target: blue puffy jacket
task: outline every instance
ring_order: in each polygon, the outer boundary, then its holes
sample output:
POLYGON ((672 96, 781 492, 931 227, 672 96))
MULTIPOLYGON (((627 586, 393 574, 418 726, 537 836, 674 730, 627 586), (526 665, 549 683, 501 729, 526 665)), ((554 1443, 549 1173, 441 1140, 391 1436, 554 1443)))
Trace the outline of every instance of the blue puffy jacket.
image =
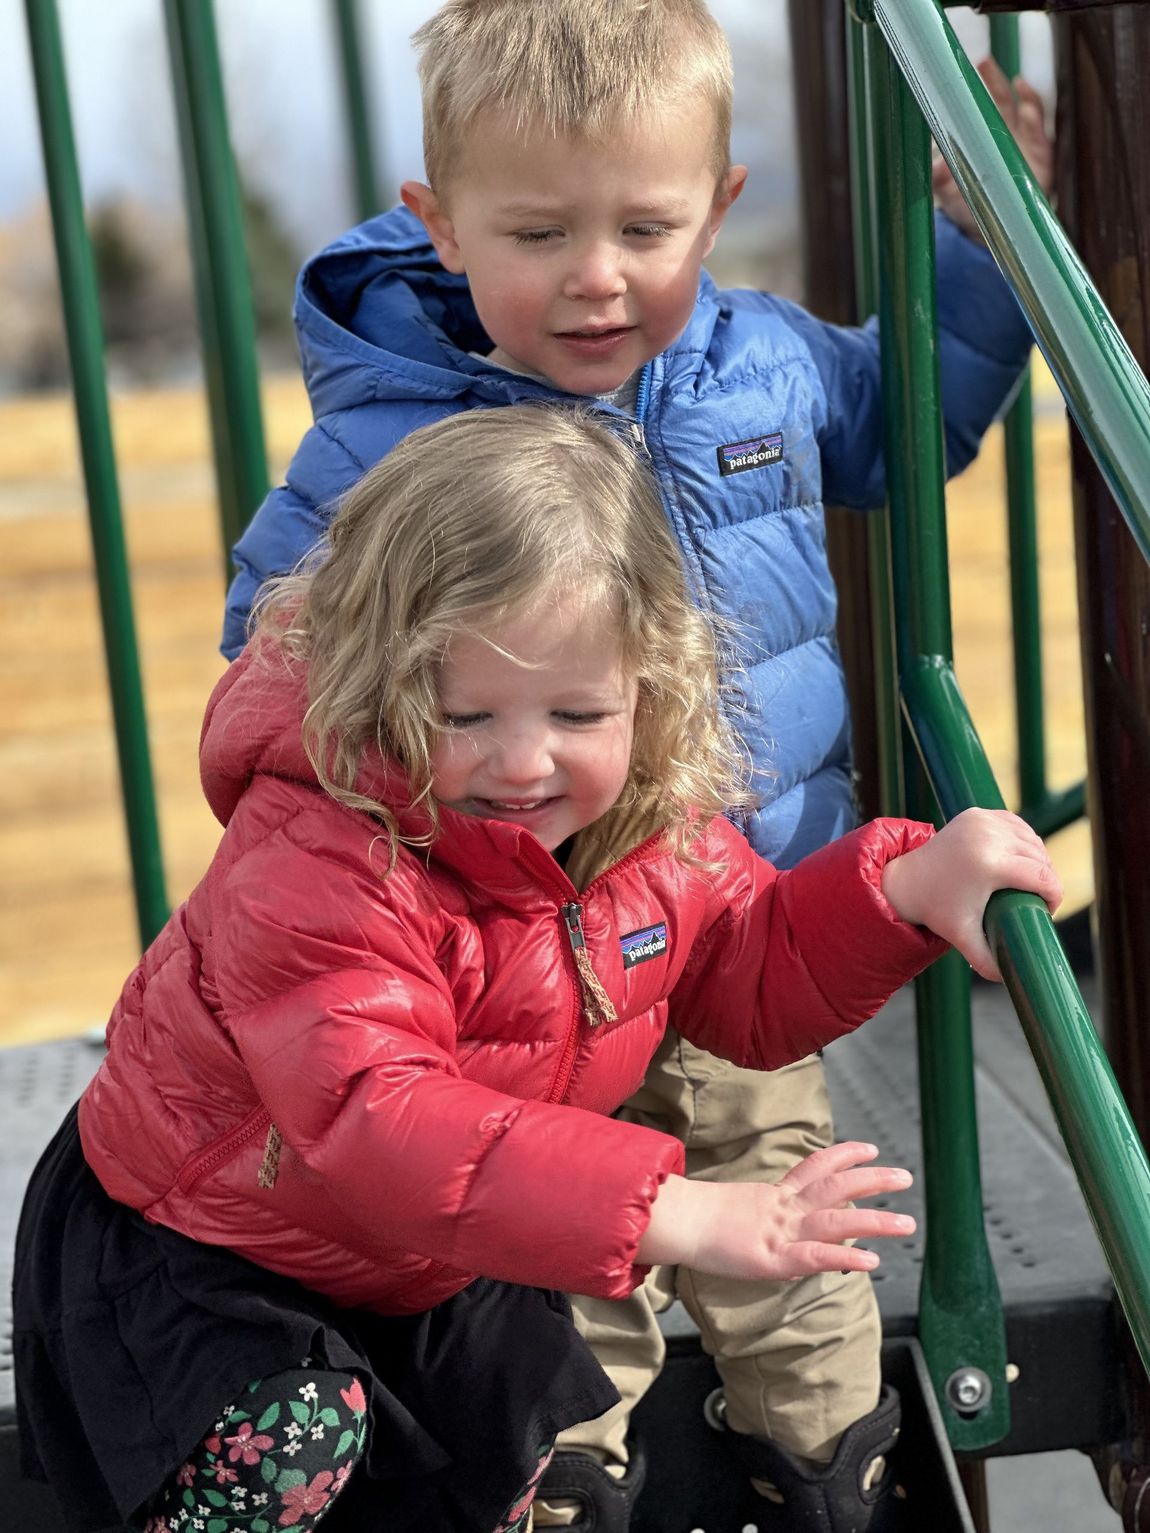
MULTIPOLYGON (((742 646, 733 688, 737 724, 754 760, 762 805, 744 827, 755 849, 779 866, 789 865, 853 825, 848 706, 834 632, 837 599, 825 554, 823 501, 864 510, 882 504, 885 494, 877 330, 832 327, 785 300, 748 290, 719 291, 705 273, 691 320, 677 342, 644 369, 636 414, 699 602, 734 625, 742 646)), ((501 370, 470 354, 490 350, 463 277, 445 272, 417 218, 400 208, 355 228, 311 261, 301 274, 294 316, 315 419, 289 467, 285 485, 271 492, 234 550, 239 571, 229 592, 223 650, 232 659, 242 647, 251 604, 263 579, 290 569, 321 537, 342 493, 410 431, 462 409, 567 397, 536 381, 501 370)), ((970 461, 1026 358, 1031 339, 1020 311, 990 257, 940 215, 938 226, 940 352, 949 468, 955 473, 970 461)))

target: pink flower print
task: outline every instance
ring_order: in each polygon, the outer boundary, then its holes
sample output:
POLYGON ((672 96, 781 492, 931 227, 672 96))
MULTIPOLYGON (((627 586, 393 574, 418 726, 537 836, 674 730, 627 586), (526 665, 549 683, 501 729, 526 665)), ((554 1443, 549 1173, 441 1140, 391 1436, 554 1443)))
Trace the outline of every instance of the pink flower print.
POLYGON ((334 1492, 333 1485, 334 1477, 331 1471, 324 1470, 317 1474, 309 1485, 294 1486, 283 1490, 282 1501, 284 1509, 279 1518, 280 1526, 286 1526, 298 1522, 303 1513, 323 1511, 334 1492))
POLYGON ((238 1427, 234 1436, 227 1437, 223 1440, 228 1446, 228 1458, 233 1463, 240 1461, 249 1466, 258 1464, 262 1453, 273 1446, 273 1438, 265 1434, 255 1434, 250 1421, 245 1421, 238 1427))
POLYGON ((150 1518, 145 1526, 144 1533, 170 1533, 170 1525, 165 1517, 150 1518))
POLYGON ((221 1451, 221 1436, 217 1433, 205 1439, 203 1445, 207 1452, 218 1455, 221 1451))
POLYGON ((238 1474, 236 1470, 222 1463, 217 1463, 207 1467, 206 1472, 214 1477, 217 1483, 238 1482, 238 1474))
POLYGON ((332 1487, 331 1495, 333 1497, 341 1491, 355 1468, 355 1462, 347 1462, 336 1472, 332 1487))
POLYGON ((187 1462, 181 1467, 176 1476, 177 1484, 186 1487, 192 1487, 195 1477, 195 1467, 191 1462, 187 1462))
POLYGON ((345 1403, 352 1412, 357 1415, 363 1414, 366 1409, 366 1400, 362 1386, 357 1377, 353 1377, 352 1385, 348 1390, 341 1389, 340 1394, 345 1403))

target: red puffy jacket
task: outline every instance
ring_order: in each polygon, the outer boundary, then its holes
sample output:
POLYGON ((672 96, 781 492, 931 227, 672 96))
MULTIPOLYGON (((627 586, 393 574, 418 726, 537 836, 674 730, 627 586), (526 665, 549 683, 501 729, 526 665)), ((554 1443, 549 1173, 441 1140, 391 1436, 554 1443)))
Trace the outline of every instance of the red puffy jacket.
MULTIPOLYGON (((718 874, 685 866, 652 837, 579 893, 537 839, 518 827, 442 811, 442 832, 429 851, 402 849, 392 872, 374 819, 339 805, 320 788, 301 748, 302 681, 248 651, 221 679, 209 704, 200 748, 204 790, 225 831, 206 876, 152 944, 121 994, 108 1028, 108 1054, 79 1106, 85 1156, 110 1195, 192 1238, 228 1248, 344 1303, 396 1314, 427 1309, 480 1275, 610 1297, 625 1296, 643 1276, 635 1255, 661 1180, 683 1169, 683 1149, 675 1139, 607 1116, 637 1088, 670 1016, 690 1041, 742 1065, 775 1068, 856 1027, 943 949, 937 938, 896 918, 879 891, 882 864, 930 836, 929 826, 879 821, 780 875, 722 819, 705 831, 699 852, 726 865, 718 874), (586 1005, 573 950, 581 939, 618 1017, 604 1022, 586 1005)), ((382 797, 390 775, 378 757, 364 768, 363 786, 382 797)))

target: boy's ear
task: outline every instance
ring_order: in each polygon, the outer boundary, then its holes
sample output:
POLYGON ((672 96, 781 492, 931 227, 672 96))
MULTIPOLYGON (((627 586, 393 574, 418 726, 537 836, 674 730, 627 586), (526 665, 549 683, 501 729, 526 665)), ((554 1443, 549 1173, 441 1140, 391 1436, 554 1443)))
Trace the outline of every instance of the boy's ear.
POLYGON ((732 165, 722 178, 716 190, 711 210, 708 241, 704 255, 709 254, 712 249, 727 212, 744 188, 748 174, 748 168, 743 165, 732 165))
POLYGON ((455 236, 453 224, 441 206, 438 198, 429 185, 410 180, 401 184, 400 195, 406 207, 417 216, 424 225, 444 268, 454 274, 464 274, 465 268, 455 236))

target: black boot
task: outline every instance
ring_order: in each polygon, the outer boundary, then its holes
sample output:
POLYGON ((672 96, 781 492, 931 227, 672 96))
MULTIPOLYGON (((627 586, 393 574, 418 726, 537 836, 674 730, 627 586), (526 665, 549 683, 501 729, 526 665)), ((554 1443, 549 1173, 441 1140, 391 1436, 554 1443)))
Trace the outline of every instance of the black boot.
POLYGON ((877 1408, 846 1430, 829 1465, 813 1465, 798 1460, 771 1440, 731 1432, 727 1440, 754 1481, 768 1484, 775 1493, 763 1495, 762 1533, 867 1533, 880 1501, 893 1493, 895 1477, 889 1461, 898 1436, 901 1411, 898 1393, 884 1385, 877 1408))
POLYGON ((622 1479, 615 1478, 591 1455, 575 1451, 557 1451, 540 1481, 536 1502, 576 1501, 581 1509, 576 1521, 568 1526, 568 1533, 628 1533, 633 1506, 645 1479, 646 1465, 642 1452, 634 1441, 628 1441, 629 1460, 626 1472, 622 1479))

